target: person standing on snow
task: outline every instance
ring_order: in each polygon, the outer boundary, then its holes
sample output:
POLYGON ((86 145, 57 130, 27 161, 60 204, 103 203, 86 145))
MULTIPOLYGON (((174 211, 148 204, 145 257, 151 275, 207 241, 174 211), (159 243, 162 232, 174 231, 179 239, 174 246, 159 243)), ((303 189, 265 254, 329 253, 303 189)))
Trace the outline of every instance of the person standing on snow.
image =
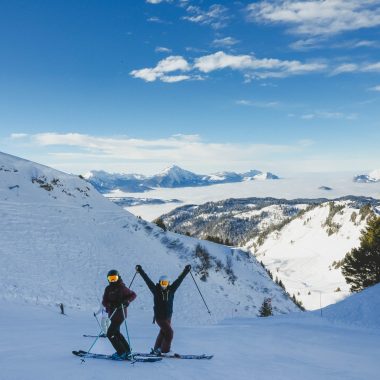
POLYGON ((171 321, 173 309, 174 294, 184 279, 191 269, 191 265, 187 265, 178 278, 171 284, 167 276, 161 276, 158 283, 154 284, 153 282, 144 271, 140 265, 136 265, 136 270, 142 277, 152 293, 154 297, 154 320, 160 328, 160 330, 154 346, 153 353, 160 354, 170 353, 171 344, 173 339, 173 330, 171 326, 171 321))
POLYGON ((107 336, 116 351, 112 356, 116 359, 128 359, 128 357, 131 353, 129 345, 125 338, 120 331, 120 327, 127 315, 127 306, 136 298, 136 294, 133 291, 126 287, 118 271, 116 270, 110 270, 107 275, 107 277, 109 284, 105 289, 102 303, 106 310, 111 321, 111 323, 107 331, 107 336))

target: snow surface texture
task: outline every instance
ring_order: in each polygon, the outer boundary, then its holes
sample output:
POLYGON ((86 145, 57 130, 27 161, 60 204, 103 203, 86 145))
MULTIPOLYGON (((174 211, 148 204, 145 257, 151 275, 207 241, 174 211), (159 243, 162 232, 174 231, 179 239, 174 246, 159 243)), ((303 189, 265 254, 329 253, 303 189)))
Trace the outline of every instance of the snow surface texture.
MULTIPOLYGON (((323 317, 331 321, 363 327, 367 328, 380 329, 380 284, 370 287, 359 293, 356 293, 335 305, 331 305, 323 309, 322 312, 323 317)), ((313 312, 317 314, 319 312, 313 312)), ((380 342, 379 344, 379 350, 380 348, 380 342)))
MULTIPOLYGON (((270 197, 290 199, 303 198, 325 198, 332 199, 342 197, 347 195, 366 196, 380 199, 380 181, 375 183, 360 183, 352 181, 353 174, 349 173, 328 173, 326 174, 304 174, 297 177, 287 178, 283 178, 278 180, 258 181, 247 181, 241 182, 220 184, 204 187, 168 188, 158 188, 141 194, 135 193, 127 193, 120 191, 114 191, 108 194, 112 197, 123 197, 150 198, 166 200, 177 199, 184 204, 194 204, 198 205, 213 201, 215 202, 229 198, 270 197), (331 190, 325 190, 326 187, 331 188, 331 190)), ((126 208, 128 211, 145 219, 150 221, 175 209, 178 205, 174 203, 135 206, 126 208)))
MULTIPOLYGON (((23 299, 33 303, 48 305, 62 303, 69 307, 88 310, 97 309, 106 284, 106 274, 109 269, 117 268, 128 285, 135 272, 135 265, 140 263, 153 280, 166 273, 173 281, 180 273, 186 264, 191 263, 196 273, 201 263, 194 253, 199 240, 171 233, 165 233, 159 228, 137 218, 106 199, 82 179, 24 160, 0 153, 0 228, 1 234, 0 257, 0 297, 7 299, 23 299)), ((213 314, 209 316, 190 276, 185 279, 176 295, 174 317, 190 324, 205 322, 210 323, 232 316, 256 316, 265 297, 271 297, 276 314, 298 310, 277 285, 273 283, 258 262, 246 252, 207 242, 201 242, 210 254, 211 265, 206 282, 200 281, 200 275, 194 275, 213 314)), ((141 315, 146 314, 152 317, 152 297, 141 277, 137 276, 133 286, 139 298, 133 303, 134 313, 141 315)))
MULTIPOLYGON (((98 328, 95 319, 88 313, 70 310, 67 317, 59 315, 57 309, 0 301, 0 308, 7 311, 0 313, 0 378, 5 380, 46 380, 50 379, 59 380, 75 379, 88 380, 121 379, 166 380, 190 380, 197 379, 218 380, 222 379, 289 380, 377 380, 380 372, 379 354, 380 350, 380 284, 339 303, 323 310, 323 317, 318 313, 294 313, 284 316, 250 319, 237 318, 209 326, 184 326, 174 320, 175 335, 173 349, 180 353, 211 353, 215 355, 211 361, 193 361, 166 359, 158 363, 137 363, 133 365, 125 362, 114 362, 87 359, 84 363, 70 353, 74 349, 89 349, 94 339, 83 338, 82 333, 96 333, 98 328), (371 329, 357 327, 353 322, 367 327, 370 323, 371 329)), ((158 330, 156 325, 152 325, 150 318, 137 316, 132 306, 127 320, 132 346, 135 351, 146 351, 153 343, 158 330)), ((93 352, 112 353, 112 348, 107 339, 101 339, 94 347, 93 352)))

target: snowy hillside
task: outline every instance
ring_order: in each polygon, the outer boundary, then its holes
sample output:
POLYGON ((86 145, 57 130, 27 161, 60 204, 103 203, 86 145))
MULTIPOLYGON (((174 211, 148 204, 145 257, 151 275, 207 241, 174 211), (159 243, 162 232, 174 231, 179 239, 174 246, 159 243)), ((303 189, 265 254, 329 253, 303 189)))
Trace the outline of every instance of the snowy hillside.
POLYGON ((190 205, 179 207, 161 218, 169 229, 200 238, 215 239, 248 249, 272 272, 274 279, 281 280, 288 292, 301 300, 307 309, 315 309, 337 301, 348 295, 348 288, 340 270, 340 262, 347 252, 358 245, 361 230, 365 227, 368 216, 373 212, 380 213, 380 201, 372 198, 348 196, 334 201, 329 201, 323 198, 315 199, 299 199, 291 200, 268 198, 229 199, 217 202, 211 202, 201 205, 190 205))
POLYGON ((241 246, 272 225, 281 223, 286 219, 297 214, 311 204, 318 204, 328 200, 326 199, 303 199, 291 200, 271 198, 267 198, 254 198, 228 199, 216 202, 210 202, 200 205, 185 205, 177 208, 167 214, 161 216, 162 220, 171 231, 175 231, 192 236, 204 239, 208 236, 216 237, 222 240, 228 240, 232 245, 241 246))
POLYGON ((250 241, 246 245, 258 259, 262 261, 275 277, 281 280, 290 294, 295 294, 297 298, 301 300, 307 309, 316 309, 336 302, 349 295, 349 288, 341 272, 340 262, 351 249, 358 246, 361 231, 366 225, 367 218, 374 211, 379 213, 379 207, 360 206, 353 198, 339 201, 326 202, 319 205, 310 207, 296 217, 266 231, 250 241))
MULTIPOLYGON (((234 316, 255 316, 265 296, 271 298, 277 314, 297 310, 293 304, 270 279, 258 263, 244 251, 202 241, 201 249, 196 250, 198 240, 170 233, 165 233, 157 227, 137 218, 106 199, 84 180, 37 164, 0 153, 0 228, 1 234, 0 257, 0 297, 6 299, 23 299, 33 303, 50 305, 61 302, 68 306, 87 310, 96 308, 106 283, 105 276, 108 270, 114 268, 119 269, 127 285, 134 274, 135 264, 141 264, 155 281, 164 272, 174 280, 186 263, 192 264, 196 277, 213 314, 211 321, 234 316)), ((187 277, 179 290, 175 304, 175 317, 190 323, 197 323, 201 320, 210 321, 209 317, 190 277, 187 277)), ((141 278, 137 277, 133 285, 138 297, 133 307, 137 313, 152 315, 152 301, 151 296, 141 278)))
POLYGON ((92 171, 84 175, 84 178, 88 180, 97 190, 103 193, 108 193, 114 191, 121 191, 125 192, 136 193, 148 191, 154 188, 176 188, 191 187, 208 186, 217 184, 241 182, 255 180, 263 180, 278 179, 279 177, 272 173, 254 170, 244 173, 226 172, 222 172, 209 175, 196 174, 187 170, 185 170, 175 165, 172 165, 156 175, 151 176, 147 176, 136 174, 113 174, 102 171, 92 171))
POLYGON ((368 174, 364 174, 358 175, 354 177, 354 182, 365 183, 371 183, 380 182, 380 169, 372 171, 368 174))

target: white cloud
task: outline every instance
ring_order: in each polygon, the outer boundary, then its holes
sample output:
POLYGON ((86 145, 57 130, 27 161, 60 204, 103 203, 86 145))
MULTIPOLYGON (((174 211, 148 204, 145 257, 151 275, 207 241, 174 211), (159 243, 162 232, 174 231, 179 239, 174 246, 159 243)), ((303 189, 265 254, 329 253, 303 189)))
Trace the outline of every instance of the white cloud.
POLYGON ((239 43, 240 42, 236 39, 232 37, 224 37, 226 38, 214 39, 214 40, 212 44, 217 47, 228 47, 233 46, 239 43))
POLYGON ((161 24, 163 24, 167 23, 158 17, 154 16, 147 19, 148 23, 149 22, 161 24))
POLYGON ((222 5, 218 4, 212 4, 208 10, 204 10, 197 6, 191 5, 186 8, 188 15, 182 18, 191 22, 197 23, 210 26, 214 29, 219 29, 227 26, 230 17, 228 14, 228 8, 222 5))
POLYGON ((364 40, 360 40, 362 41, 356 41, 351 45, 353 48, 366 47, 372 47, 378 45, 378 42, 374 41, 364 40))
POLYGON ((15 140, 18 139, 23 139, 27 137, 28 135, 24 133, 12 133, 10 136, 10 138, 15 140))
POLYGON ((174 83, 191 79, 191 77, 187 75, 183 75, 167 76, 165 75, 160 78, 161 81, 167 83, 174 83))
POLYGON ((328 35, 365 28, 375 27, 380 25, 380 2, 377 0, 307 0, 303 1, 279 0, 265 0, 247 5, 248 19, 252 21, 267 23, 281 23, 292 25, 291 32, 298 34, 311 35, 328 35))
POLYGON ((189 64, 182 56, 170 56, 161 61, 153 68, 146 68, 134 70, 130 73, 133 77, 142 79, 148 82, 159 80, 172 83, 177 81, 191 79, 204 79, 204 76, 194 75, 177 75, 177 78, 171 79, 167 79, 165 73, 176 71, 188 72, 198 70, 202 73, 207 73, 223 69, 229 69, 242 71, 247 82, 253 79, 258 78, 262 79, 267 78, 283 78, 289 76, 322 71, 327 68, 327 64, 316 62, 304 63, 294 60, 282 60, 270 58, 259 59, 252 55, 236 55, 226 54, 222 50, 213 54, 202 56, 195 59, 193 65, 189 64))
POLYGON ((307 120, 318 119, 328 119, 343 120, 341 119, 348 120, 353 120, 357 119, 358 114, 352 113, 346 114, 341 112, 321 111, 317 111, 312 113, 301 115, 301 119, 307 120))
POLYGON ((367 71, 380 72, 380 62, 376 62, 376 63, 369 64, 364 66, 363 69, 363 71, 367 71))
POLYGON ((342 64, 337 67, 332 71, 331 75, 336 75, 344 73, 363 72, 380 72, 380 62, 375 62, 373 63, 346 63, 342 64))
POLYGON ((262 70, 271 70, 261 73, 257 72, 257 76, 264 78, 272 76, 273 77, 278 77, 316 71, 320 71, 326 68, 326 65, 322 63, 302 63, 296 60, 290 61, 286 60, 284 61, 277 59, 270 58, 258 59, 256 57, 249 55, 231 55, 219 50, 219 52, 209 55, 201 57, 196 59, 194 67, 205 73, 217 70, 229 68, 236 70, 253 70, 257 71, 262 70))
POLYGON ((237 100, 235 103, 238 105, 254 107, 263 108, 274 108, 279 106, 280 104, 280 103, 276 101, 266 102, 261 102, 249 100, 243 100, 245 99, 241 100, 237 100))
POLYGON ((331 74, 334 75, 336 75, 344 73, 350 73, 355 72, 359 70, 359 65, 357 64, 350 63, 340 64, 337 68, 335 68, 331 74))
POLYGON ((171 53, 172 51, 171 49, 164 47, 159 47, 161 46, 155 48, 155 52, 164 53, 171 53))
POLYGON ((320 38, 312 37, 314 38, 310 38, 298 40, 294 42, 289 45, 292 49, 300 51, 306 51, 312 49, 313 49, 320 47, 324 39, 320 38))
POLYGON ((369 90, 374 91, 380 92, 380 85, 376 85, 378 86, 375 86, 369 89, 369 90))
POLYGON ((142 79, 148 82, 152 82, 158 79, 167 78, 166 73, 177 71, 186 71, 190 70, 190 66, 186 60, 181 56, 170 56, 158 62, 158 64, 153 68, 146 68, 138 70, 134 70, 130 73, 133 77, 142 79))
POLYGON ((163 2, 172 2, 172 0, 146 0, 147 3, 152 4, 159 4, 163 2))
MULTIPOLYGON (((154 162, 179 163, 204 163, 220 165, 220 162, 225 162, 225 157, 231 157, 233 162, 251 162, 256 159, 272 159, 274 155, 284 155, 296 153, 303 149, 304 145, 296 141, 293 145, 246 143, 218 143, 202 140, 199 135, 176 135, 150 140, 132 138, 127 136, 109 136, 103 137, 74 133, 43 133, 32 135, 25 135, 22 143, 23 147, 28 146, 49 151, 48 156, 61 166, 71 160, 86 162, 88 169, 92 169, 111 164, 118 165, 135 162, 141 165, 154 162)), ((13 138, 14 147, 21 143, 18 138, 13 138)))

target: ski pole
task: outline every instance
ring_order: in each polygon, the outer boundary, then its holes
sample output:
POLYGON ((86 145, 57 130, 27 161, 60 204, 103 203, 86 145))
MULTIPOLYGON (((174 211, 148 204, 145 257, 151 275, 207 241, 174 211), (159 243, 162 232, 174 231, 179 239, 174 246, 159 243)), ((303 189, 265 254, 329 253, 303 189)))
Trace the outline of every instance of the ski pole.
MULTIPOLYGON (((88 355, 102 334, 103 332, 102 328, 100 332, 98 335, 95 339, 94 341, 86 353, 86 355, 88 355)), ((116 309, 114 310, 109 318, 112 319, 113 315, 114 315, 118 308, 114 308, 116 309)), ((85 362, 85 358, 82 358, 81 361, 81 363, 85 362)))
POLYGON ((93 314, 97 322, 99 327, 103 332, 104 334, 104 332, 100 323, 96 314, 95 313, 93 314))
POLYGON ((206 307, 209 314, 211 315, 211 311, 209 309, 201 292, 197 284, 191 271, 190 272, 191 276, 195 284, 202 299, 206 307))
POLYGON ((127 325, 126 321, 126 317, 123 303, 122 305, 122 309, 123 313, 124 321, 126 331, 128 346, 129 344, 130 353, 131 357, 133 357, 132 352, 132 346, 131 346, 129 334, 127 325))
POLYGON ((132 285, 137 274, 137 272, 135 272, 135 273, 130 284, 129 283, 129 287, 130 289, 132 285))

